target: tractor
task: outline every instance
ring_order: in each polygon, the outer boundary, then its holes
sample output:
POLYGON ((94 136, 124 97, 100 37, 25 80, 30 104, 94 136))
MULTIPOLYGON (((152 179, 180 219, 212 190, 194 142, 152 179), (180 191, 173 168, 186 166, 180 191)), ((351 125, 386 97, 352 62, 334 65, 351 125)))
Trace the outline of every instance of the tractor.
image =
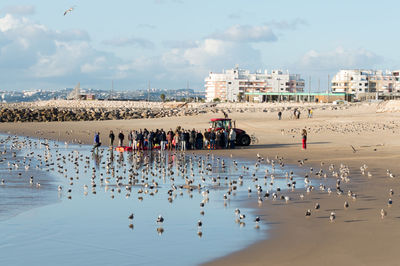
MULTIPOLYGON (((214 130, 218 130, 222 129, 229 130, 232 128, 232 120, 228 118, 214 118, 210 120, 210 127, 214 130)), ((235 121, 233 121, 233 127, 236 133, 236 142, 235 144, 239 146, 249 146, 251 141, 250 137, 244 130, 236 128, 235 123, 235 121)))

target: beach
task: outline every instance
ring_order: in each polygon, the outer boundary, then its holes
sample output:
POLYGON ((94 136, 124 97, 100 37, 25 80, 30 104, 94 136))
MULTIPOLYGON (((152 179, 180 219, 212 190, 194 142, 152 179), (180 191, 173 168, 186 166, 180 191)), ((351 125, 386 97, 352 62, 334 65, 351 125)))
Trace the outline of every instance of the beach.
MULTIPOLYGON (((397 227, 400 220, 400 185, 397 179, 400 177, 400 141, 397 137, 400 133, 400 113, 392 112, 377 112, 378 104, 359 103, 348 107, 332 108, 315 108, 312 118, 308 118, 304 112, 299 120, 290 118, 292 109, 283 111, 283 120, 278 120, 276 109, 265 113, 262 108, 249 112, 230 112, 228 116, 236 121, 236 126, 257 137, 259 142, 253 145, 233 150, 218 150, 212 152, 219 156, 251 159, 256 160, 258 153, 260 157, 272 159, 283 157, 284 164, 298 165, 305 175, 309 175, 319 183, 315 173, 322 168, 327 174, 330 165, 334 164, 336 169, 342 164, 347 165, 350 171, 348 183, 342 182, 341 189, 345 192, 339 196, 334 192, 330 194, 317 188, 309 194, 301 188, 289 193, 291 199, 287 204, 283 201, 265 201, 261 207, 254 198, 247 201, 245 205, 252 208, 270 227, 268 231, 268 239, 262 240, 242 250, 208 263, 210 265, 332 265, 336 264, 371 265, 397 265, 400 257, 397 253, 398 235, 397 227), (308 132, 308 150, 302 150, 300 131, 304 127, 308 132), (363 175, 359 168, 365 164, 371 176, 363 175), (357 198, 347 197, 348 189, 357 194, 357 198), (331 223, 329 217, 331 212, 335 212, 337 218, 331 223), (380 213, 381 209, 387 210, 387 216, 382 219, 380 213), (306 209, 312 209, 311 217, 305 217, 306 209), (387 204, 389 198, 393 198, 393 205, 389 208, 387 204), (387 176, 387 170, 394 174, 394 179, 387 176), (350 206, 346 211, 343 206, 346 200, 350 206), (318 210, 313 210, 316 203, 322 207, 318 210), (389 189, 394 190, 394 196, 389 196, 389 189), (299 198, 299 194, 304 194, 304 199, 299 198), (299 160, 305 163, 299 166, 299 160)), ((97 121, 5 123, 0 123, 0 132, 8 134, 51 139, 69 143, 93 144, 94 131, 99 131, 103 145, 108 145, 108 132, 143 128, 152 129, 162 128, 166 130, 182 126, 187 129, 195 128, 203 130, 209 127, 209 119, 224 115, 209 112, 196 115, 147 119, 97 121)), ((337 178, 330 176, 320 183, 332 182, 334 187, 337 178)))

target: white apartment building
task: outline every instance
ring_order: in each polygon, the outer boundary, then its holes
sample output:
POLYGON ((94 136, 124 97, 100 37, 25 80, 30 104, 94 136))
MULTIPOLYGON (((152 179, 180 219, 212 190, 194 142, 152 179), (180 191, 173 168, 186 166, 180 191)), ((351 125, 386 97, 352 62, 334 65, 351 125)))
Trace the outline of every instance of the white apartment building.
POLYGON ((332 92, 335 93, 343 92, 351 94, 368 93, 382 92, 386 93, 395 92, 400 92, 400 86, 399 75, 400 71, 393 71, 371 70, 341 70, 332 78, 332 92))
POLYGON ((282 92, 303 92, 305 84, 304 80, 298 74, 294 75, 278 70, 274 70, 268 73, 268 71, 252 73, 248 70, 243 70, 236 67, 236 68, 224 71, 221 73, 216 73, 210 72, 208 77, 205 78, 206 100, 210 102, 217 98, 223 101, 229 101, 233 102, 238 100, 238 95, 247 92, 273 92, 277 93, 282 92))

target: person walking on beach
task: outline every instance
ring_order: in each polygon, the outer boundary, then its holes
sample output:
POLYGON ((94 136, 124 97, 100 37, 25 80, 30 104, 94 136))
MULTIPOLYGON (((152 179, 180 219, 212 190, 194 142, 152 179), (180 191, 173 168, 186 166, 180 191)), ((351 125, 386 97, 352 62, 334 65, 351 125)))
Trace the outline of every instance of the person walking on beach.
POLYGON ((307 147, 307 133, 306 129, 303 129, 302 132, 302 148, 304 151, 307 147))
POLYGON ((280 110, 278 113, 278 120, 281 120, 282 116, 282 112, 280 110))
POLYGON ((119 144, 120 148, 122 145, 123 147, 124 135, 121 129, 120 132, 118 136, 119 140, 119 144))
POLYGON ((113 147, 114 142, 115 138, 115 136, 112 130, 110 130, 109 137, 110 142, 110 146, 113 147))
POLYGON ((98 149, 101 145, 100 140, 100 132, 96 132, 98 133, 95 133, 94 141, 94 145, 93 152, 94 150, 98 151, 98 149))
POLYGON ((308 118, 312 118, 312 114, 313 112, 311 108, 309 109, 308 110, 308 118))

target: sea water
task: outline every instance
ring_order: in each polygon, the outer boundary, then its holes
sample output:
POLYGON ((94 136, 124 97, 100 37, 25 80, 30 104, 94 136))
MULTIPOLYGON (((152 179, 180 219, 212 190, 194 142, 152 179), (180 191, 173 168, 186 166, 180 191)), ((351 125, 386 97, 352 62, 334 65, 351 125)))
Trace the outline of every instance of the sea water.
POLYGON ((219 158, 211 154, 177 154, 169 152, 145 152, 140 156, 126 152, 122 154, 104 147, 92 153, 92 147, 85 145, 70 145, 54 141, 40 140, 30 138, 3 136, 0 143, 0 174, 5 183, 0 185, 0 265, 194 265, 220 257, 241 249, 266 237, 268 227, 264 220, 257 225, 254 221, 257 211, 243 208, 243 200, 257 200, 256 183, 261 186, 272 191, 278 187, 286 188, 287 179, 277 178, 271 187, 263 177, 272 173, 277 177, 284 177, 284 170, 274 169, 263 161, 256 166, 254 161, 219 158), (234 184, 238 188, 227 196, 228 189, 233 180, 238 180, 239 176, 243 176, 243 183, 234 184), (136 183, 127 191, 128 177, 135 173, 136 183), (195 180, 192 189, 179 187, 185 184, 185 178, 195 180), (239 222, 235 211, 238 207, 246 217, 239 222), (164 223, 159 225, 156 220, 159 215, 163 215, 164 223), (206 190, 210 191, 207 201, 202 193, 206 190), (202 228, 197 227, 198 219, 202 221, 202 228), (134 212, 134 220, 127 219, 134 212), (158 186, 149 188, 155 181, 158 186), (252 193, 248 194, 248 187, 252 188, 252 193), (184 164, 187 170, 180 170, 184 164), (200 207, 201 202, 205 203, 205 207, 200 207), (200 182, 201 188, 196 187, 200 182))

